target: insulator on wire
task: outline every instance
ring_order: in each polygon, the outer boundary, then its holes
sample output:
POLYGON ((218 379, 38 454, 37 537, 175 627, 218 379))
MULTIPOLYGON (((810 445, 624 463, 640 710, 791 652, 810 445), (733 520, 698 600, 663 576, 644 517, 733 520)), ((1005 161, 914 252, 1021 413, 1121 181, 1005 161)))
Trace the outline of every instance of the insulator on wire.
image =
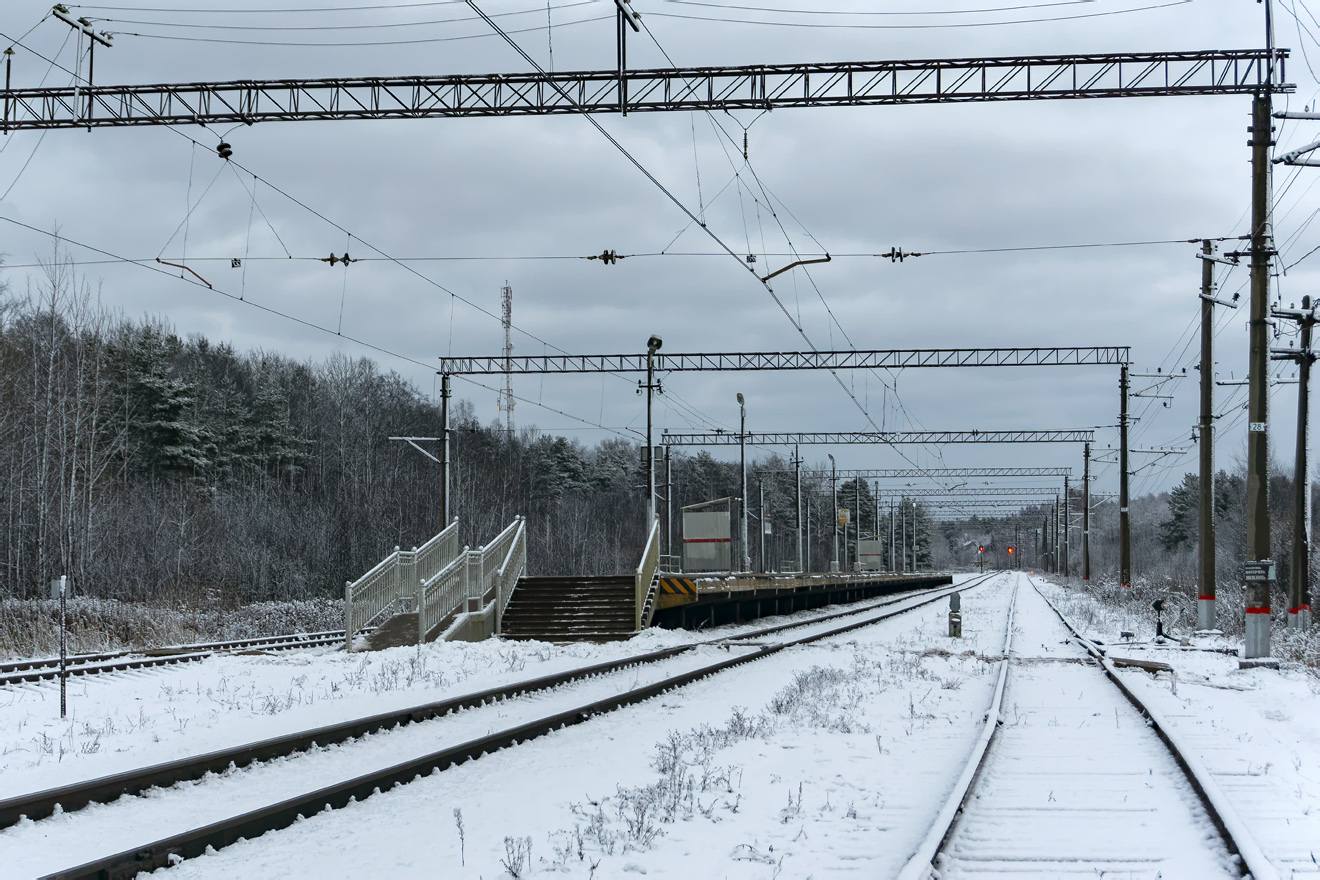
POLYGON ((744 160, 747 161, 748 159, 748 133, 746 129, 744 131, 744 143, 743 148, 744 160))
POLYGON ((217 152, 220 158, 227 160, 232 156, 232 148, 230 144, 222 141, 219 144, 217 148, 217 152))

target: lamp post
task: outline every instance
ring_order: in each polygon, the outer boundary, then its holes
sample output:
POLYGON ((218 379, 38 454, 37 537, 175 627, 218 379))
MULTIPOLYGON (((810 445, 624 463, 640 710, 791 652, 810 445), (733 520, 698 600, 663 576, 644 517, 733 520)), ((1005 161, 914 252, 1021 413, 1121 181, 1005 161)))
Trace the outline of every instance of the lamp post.
POLYGON ((742 564, 741 571, 746 572, 750 571, 751 563, 748 541, 748 527, 747 504, 748 490, 746 460, 746 414, 745 399, 742 393, 738 393, 737 398, 740 408, 740 460, 741 482, 740 524, 742 564))
POLYGON ((837 467, 833 454, 828 455, 831 465, 831 488, 832 506, 831 510, 833 538, 833 553, 830 572, 839 573, 839 551, 837 489, 836 485, 837 477, 837 467))

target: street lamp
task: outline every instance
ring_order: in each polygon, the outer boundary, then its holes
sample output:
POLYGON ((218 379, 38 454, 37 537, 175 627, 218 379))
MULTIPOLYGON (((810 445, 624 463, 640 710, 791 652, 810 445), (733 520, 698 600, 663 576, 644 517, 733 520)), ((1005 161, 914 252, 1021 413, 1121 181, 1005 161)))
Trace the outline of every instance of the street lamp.
POLYGON ((741 481, 740 524, 742 556, 742 571, 746 572, 750 571, 751 563, 748 541, 748 519, 747 510, 748 492, 746 458, 746 412, 745 399, 743 393, 737 393, 737 398, 740 408, 740 459, 741 481))
POLYGON ((836 486, 837 476, 837 469, 835 460, 833 455, 829 453, 828 457, 831 463, 831 486, 832 506, 831 511, 833 538, 833 553, 831 565, 831 573, 839 573, 839 546, 837 492, 836 486))

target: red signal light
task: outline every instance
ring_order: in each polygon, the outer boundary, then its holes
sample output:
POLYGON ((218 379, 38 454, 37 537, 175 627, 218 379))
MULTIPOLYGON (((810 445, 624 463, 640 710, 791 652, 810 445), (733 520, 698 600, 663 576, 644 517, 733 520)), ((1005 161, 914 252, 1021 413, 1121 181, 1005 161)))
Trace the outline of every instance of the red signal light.
POLYGON ((979 553, 983 553, 985 548, 983 547, 985 546, 979 546, 978 551, 979 553))
POLYGON ((1007 553, 1011 555, 1014 553, 1014 549, 1012 547, 1008 547, 1010 548, 1007 548, 1007 553))

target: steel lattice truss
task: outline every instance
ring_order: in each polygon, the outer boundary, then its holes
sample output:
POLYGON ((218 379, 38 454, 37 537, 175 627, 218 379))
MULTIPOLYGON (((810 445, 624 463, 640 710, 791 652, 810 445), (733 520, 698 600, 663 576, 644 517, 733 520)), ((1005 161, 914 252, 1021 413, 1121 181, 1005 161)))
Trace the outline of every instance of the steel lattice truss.
MULTIPOLYGON (((1013 477, 1058 477, 1071 476, 1072 471, 1070 467, 1035 468, 980 468, 880 469, 870 470, 862 469, 838 470, 834 472, 840 479, 859 478, 863 479, 940 478, 1013 477)), ((832 472, 828 470, 803 471, 818 476, 828 476, 832 472)))
MULTIPOLYGON (((746 442, 751 445, 935 444, 990 443, 1094 443, 1094 430, 1038 431, 922 431, 766 433, 746 433, 746 442)), ((703 432, 699 433, 665 433, 659 438, 658 445, 679 446, 735 446, 740 444, 740 434, 724 432, 703 432)))
MULTIPOLYGON (((798 370, 893 369, 928 367, 1119 365, 1129 363, 1129 346, 1102 347, 946 349, 656 354, 653 368, 658 372, 798 370)), ((618 373, 647 371, 647 354, 615 354, 514 357, 442 357, 440 372, 454 375, 618 373)))
POLYGON ((895 498, 942 498, 955 500, 962 498, 995 498, 1003 500, 1039 496, 1056 496, 1061 494, 1059 489, 1046 487, 1016 488, 1007 487, 950 489, 927 488, 883 489, 872 496, 884 499, 895 498))
POLYGON ((1010 500, 1006 499, 996 500, 980 499, 962 500, 951 498, 922 498, 919 503, 922 508, 933 507, 946 511, 950 511, 964 508, 975 509, 998 508, 1008 510, 1016 510, 1031 507, 1039 507, 1046 504, 1046 500, 1010 500))
MULTIPOLYGON (((630 70, 621 79, 616 70, 540 73, 268 80, 16 89, 4 92, 4 130, 345 119, 401 119, 617 113, 625 103, 628 112, 750 109, 1157 96, 1246 94, 1255 92, 1268 80, 1265 50, 1207 50, 1184 52, 1125 53, 630 70)), ((1276 50, 1279 82, 1288 50, 1276 50)), ((1292 85, 1274 85, 1274 92, 1292 92, 1292 85)))

